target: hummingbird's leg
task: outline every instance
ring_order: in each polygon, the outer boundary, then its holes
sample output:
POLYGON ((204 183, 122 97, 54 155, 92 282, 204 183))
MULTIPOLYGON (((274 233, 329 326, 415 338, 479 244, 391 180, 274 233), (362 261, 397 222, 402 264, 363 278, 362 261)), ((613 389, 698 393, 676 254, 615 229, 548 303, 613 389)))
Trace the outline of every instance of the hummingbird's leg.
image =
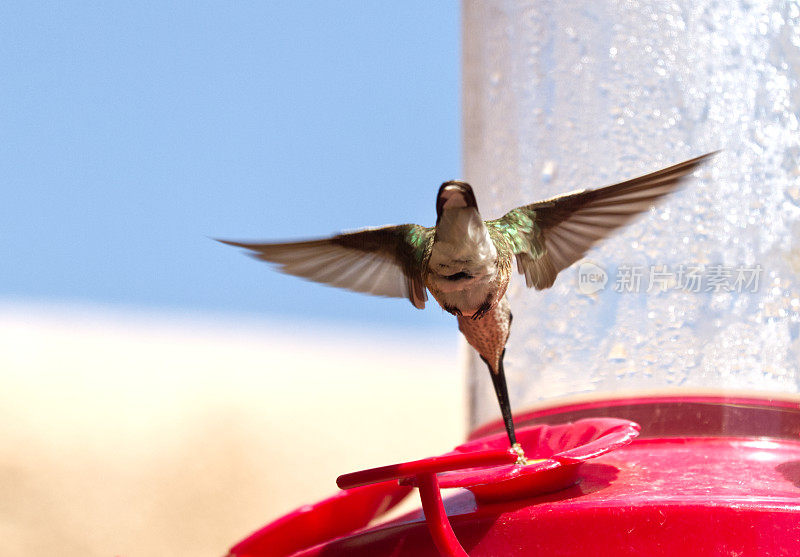
MULTIPOLYGON (((490 296, 478 309, 471 317, 474 321, 480 319, 490 311, 494 308, 494 302, 490 296)), ((510 318, 509 323, 510 325, 510 318)))
POLYGON ((450 313, 459 317, 462 316, 462 311, 457 308, 458 307, 445 305, 443 303, 442 307, 444 310, 450 313))

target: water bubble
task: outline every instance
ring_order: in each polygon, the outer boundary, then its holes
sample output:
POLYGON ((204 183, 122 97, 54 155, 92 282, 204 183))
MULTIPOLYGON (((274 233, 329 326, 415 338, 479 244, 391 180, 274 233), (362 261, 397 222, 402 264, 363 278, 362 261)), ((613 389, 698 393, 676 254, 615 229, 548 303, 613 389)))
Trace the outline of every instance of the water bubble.
POLYGON ((607 356, 607 360, 615 362, 625 362, 628 358, 628 353, 626 348, 623 343, 618 342, 613 345, 607 356))
POLYGON ((785 197, 794 205, 800 207, 800 186, 791 186, 785 189, 785 197))
POLYGON ((544 184, 547 184, 551 182, 555 176, 556 172, 556 162, 552 160, 548 160, 543 163, 541 174, 541 179, 544 184))

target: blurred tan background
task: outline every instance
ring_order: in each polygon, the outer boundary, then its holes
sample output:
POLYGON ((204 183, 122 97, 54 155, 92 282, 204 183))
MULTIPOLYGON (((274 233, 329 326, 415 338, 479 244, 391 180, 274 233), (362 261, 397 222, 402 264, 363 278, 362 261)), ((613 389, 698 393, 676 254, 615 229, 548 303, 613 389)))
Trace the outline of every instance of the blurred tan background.
POLYGON ((0 420, 0 534, 4 555, 108 556, 113 555, 220 555, 247 534, 293 508, 335 493, 335 476, 348 471, 436 454, 452 447, 465 436, 463 363, 456 334, 440 337, 404 333, 379 337, 366 330, 287 323, 272 323, 213 317, 185 317, 63 306, 19 305, 0 306, 0 420))

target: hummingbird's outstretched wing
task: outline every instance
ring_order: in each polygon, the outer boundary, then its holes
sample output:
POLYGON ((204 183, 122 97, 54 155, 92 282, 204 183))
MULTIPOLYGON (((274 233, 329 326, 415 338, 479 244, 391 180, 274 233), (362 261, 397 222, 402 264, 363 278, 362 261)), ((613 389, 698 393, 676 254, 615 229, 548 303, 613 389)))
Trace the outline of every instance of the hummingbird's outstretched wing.
POLYGON ((514 209, 499 219, 486 222, 510 242, 516 256, 519 272, 525 275, 527 286, 540 290, 551 287, 558 273, 581 258, 592 245, 629 221, 638 214, 649 209, 656 200, 676 190, 687 175, 716 153, 710 153, 643 176, 601 188, 570 193, 514 209))
POLYGON ((325 239, 284 243, 248 243, 220 240, 220 242, 250 250, 255 258, 278 264, 281 271, 315 281, 359 292, 391 297, 407 297, 416 308, 424 309, 427 296, 422 276, 423 262, 434 230, 413 224, 367 229, 341 234, 325 239))

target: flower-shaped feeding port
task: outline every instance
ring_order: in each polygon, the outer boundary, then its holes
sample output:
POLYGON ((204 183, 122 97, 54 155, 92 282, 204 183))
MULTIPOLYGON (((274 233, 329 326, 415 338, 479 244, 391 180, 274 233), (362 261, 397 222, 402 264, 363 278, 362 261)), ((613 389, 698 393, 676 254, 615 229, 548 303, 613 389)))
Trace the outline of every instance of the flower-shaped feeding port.
POLYGON ((638 424, 625 420, 609 418, 596 418, 556 426, 538 425, 517 430, 517 437, 528 458, 528 464, 517 463, 518 454, 508 446, 506 435, 500 434, 468 442, 441 456, 365 470, 341 476, 336 480, 340 488, 347 489, 390 480, 399 480, 400 485, 412 485, 418 487, 427 524, 436 545, 443 556, 468 556, 455 536, 443 507, 440 489, 462 487, 473 492, 478 502, 483 502, 526 497, 559 490, 572 485, 579 480, 579 464, 630 443, 640 433, 638 424))
MULTIPOLYGON (((499 466, 491 468, 465 470, 443 474, 439 479, 440 488, 464 487, 472 491, 479 502, 485 502, 518 498, 556 491, 574 484, 578 479, 578 464, 628 444, 638 435, 640 427, 635 422, 610 418, 595 418, 554 426, 542 425, 519 429, 518 437, 528 459, 528 464, 499 466)), ((495 449, 507 445, 507 437, 502 433, 469 442, 456 447, 455 453, 470 453, 495 449)))

